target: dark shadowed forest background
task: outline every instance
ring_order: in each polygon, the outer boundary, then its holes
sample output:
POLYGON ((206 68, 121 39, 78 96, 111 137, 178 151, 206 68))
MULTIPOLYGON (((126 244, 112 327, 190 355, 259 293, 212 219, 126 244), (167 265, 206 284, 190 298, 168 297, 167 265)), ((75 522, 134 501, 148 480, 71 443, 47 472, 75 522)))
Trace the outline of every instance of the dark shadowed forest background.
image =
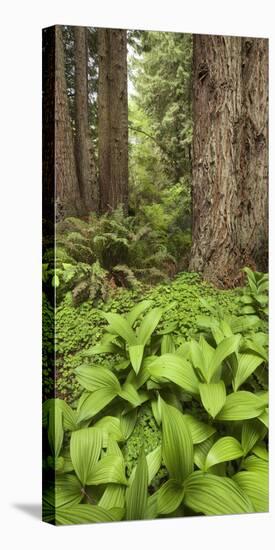
MULTIPOLYGON (((267 510, 268 276, 268 40, 257 38, 183 34, 169 32, 59 26, 43 30, 43 388, 46 433, 44 475, 54 472, 61 492, 65 488, 57 523, 129 519, 259 511, 267 510), (109 471, 108 456, 97 454, 98 477, 86 472, 85 459, 79 468, 73 445, 81 431, 100 428, 117 444, 106 451, 120 461, 120 474, 109 471), (205 496, 209 489, 213 494, 213 506, 205 496), (136 494, 134 478, 144 495, 136 494), (106 476, 98 465, 105 460, 106 476), (238 494, 233 507, 233 484, 238 494), (71 500, 64 496, 70 485, 71 500), (68 431, 74 434, 68 446, 68 431), (169 418, 179 431, 174 433, 169 418)), ((56 520, 52 499, 47 496, 45 517, 50 521, 56 520)))

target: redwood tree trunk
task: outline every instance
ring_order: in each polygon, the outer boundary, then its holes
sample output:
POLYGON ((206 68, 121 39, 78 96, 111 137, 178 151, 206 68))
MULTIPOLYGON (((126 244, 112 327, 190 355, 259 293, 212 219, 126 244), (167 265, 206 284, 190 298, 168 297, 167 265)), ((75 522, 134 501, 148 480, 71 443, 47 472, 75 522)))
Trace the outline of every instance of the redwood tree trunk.
POLYGON ((64 63, 64 52, 62 30, 62 26, 56 26, 55 29, 55 173, 56 195, 56 206, 58 219, 67 216, 81 215, 83 212, 83 206, 79 188, 75 162, 73 138, 70 119, 67 94, 64 63))
POLYGON ((104 212, 116 208, 120 203, 127 212, 128 207, 128 112, 127 89, 127 35, 125 30, 99 29, 98 33, 99 71, 98 100, 98 126, 99 170, 100 210, 104 212))
POLYGON ((238 282, 240 270, 245 264, 258 268, 263 268, 262 255, 263 244, 266 243, 267 189, 267 54, 263 54, 265 40, 261 46, 258 39, 252 39, 253 51, 247 59, 245 39, 234 37, 194 35, 193 85, 193 112, 194 116, 192 192, 193 222, 193 241, 191 253, 190 269, 202 273, 204 278, 222 287, 231 286, 238 282), (266 67, 260 66, 261 61, 266 67))
POLYGON ((98 192, 97 191, 97 179, 95 161, 88 119, 88 55, 86 35, 87 29, 84 27, 76 27, 74 29, 74 45, 75 67, 75 121, 76 129, 75 142, 76 164, 79 185, 81 196, 87 212, 92 211, 97 211, 98 192))

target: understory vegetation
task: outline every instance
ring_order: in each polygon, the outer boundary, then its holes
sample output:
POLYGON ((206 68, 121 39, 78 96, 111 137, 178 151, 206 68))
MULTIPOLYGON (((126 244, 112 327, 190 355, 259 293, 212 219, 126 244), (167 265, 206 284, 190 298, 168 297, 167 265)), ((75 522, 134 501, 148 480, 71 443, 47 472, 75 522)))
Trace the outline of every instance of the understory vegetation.
MULTIPOLYGON (((56 312, 56 378, 57 398, 44 401, 43 418, 45 433, 44 474, 48 480, 48 488, 44 495, 43 514, 47 521, 62 524, 198 515, 207 515, 266 511, 268 507, 268 394, 267 313, 266 306, 268 282, 266 275, 246 270, 248 284, 243 288, 226 291, 218 290, 201 280, 197 274, 181 273, 170 284, 162 283, 152 287, 143 284, 135 290, 117 289, 115 297, 99 299, 96 309, 92 299, 76 306, 71 291, 67 292, 56 312)), ((45 300, 46 314, 50 316, 49 305, 45 300)))

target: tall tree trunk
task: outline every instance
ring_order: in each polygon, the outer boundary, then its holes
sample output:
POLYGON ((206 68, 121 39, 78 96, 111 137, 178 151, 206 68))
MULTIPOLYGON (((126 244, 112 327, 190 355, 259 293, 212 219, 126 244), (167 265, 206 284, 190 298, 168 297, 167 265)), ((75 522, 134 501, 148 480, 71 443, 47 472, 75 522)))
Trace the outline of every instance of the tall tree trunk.
POLYGON ((102 212, 114 209, 121 203, 127 212, 128 207, 128 112, 127 89, 127 35, 125 30, 99 29, 98 33, 99 71, 98 100, 98 121, 99 173, 100 208, 102 212))
MULTIPOLYGON (((267 135, 267 91, 266 68, 259 69, 258 60, 260 56, 256 42, 253 55, 249 56, 249 62, 244 59, 245 39, 233 37, 194 35, 193 81, 193 111, 194 115, 192 192, 193 224, 193 241, 191 253, 190 269, 201 272, 206 279, 222 287, 234 285, 243 266, 249 264, 258 269, 260 265, 256 250, 265 233, 266 201, 267 144, 265 139, 260 138, 261 149, 252 163, 252 157, 257 147, 257 134, 267 135), (248 89, 253 77, 253 93, 248 89), (259 96, 263 92, 264 80, 266 88, 261 101, 259 96), (253 175, 253 163, 257 168, 253 175), (262 112, 259 121, 259 108, 262 112)), ((266 64, 267 59, 262 56, 262 62, 266 64)))
POLYGON ((98 202, 97 179, 95 161, 88 119, 88 52, 87 45, 86 28, 76 26, 74 29, 74 45, 75 67, 75 123, 76 127, 75 142, 76 164, 79 184, 81 196, 87 211, 97 211, 98 202))
POLYGON ((79 188, 76 167, 72 132, 69 112, 64 63, 64 52, 62 30, 62 26, 55 26, 55 125, 55 170, 56 192, 56 206, 58 219, 69 215, 71 216, 83 214, 83 206, 79 188))

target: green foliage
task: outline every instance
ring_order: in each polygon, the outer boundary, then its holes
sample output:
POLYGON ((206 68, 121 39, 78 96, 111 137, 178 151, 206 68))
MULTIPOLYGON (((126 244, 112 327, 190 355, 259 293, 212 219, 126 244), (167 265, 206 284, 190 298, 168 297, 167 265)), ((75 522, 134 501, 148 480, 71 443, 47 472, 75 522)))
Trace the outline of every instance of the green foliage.
POLYGON ((60 399, 45 401, 43 408, 43 420, 48 436, 48 458, 45 463, 46 472, 53 468, 56 470, 56 485, 45 492, 45 517, 60 524, 94 521, 151 518, 175 515, 241 513, 267 510, 268 483, 267 456, 268 395, 266 391, 253 391, 252 374, 262 365, 267 369, 263 335, 260 339, 251 327, 249 314, 237 326, 234 316, 227 321, 209 316, 209 328, 202 335, 195 331, 192 337, 181 341, 177 332, 177 323, 172 326, 169 317, 174 307, 155 307, 156 303, 146 299, 123 314, 105 311, 100 313, 104 331, 98 344, 82 352, 86 360, 76 370, 77 379, 83 390, 78 403, 72 408, 60 399), (96 363, 96 357, 108 357, 101 363, 96 363))
POLYGON ((268 274, 263 273, 254 271, 247 267, 243 269, 247 276, 247 285, 244 290, 240 300, 242 304, 242 313, 251 315, 256 314, 266 320, 268 313, 268 274))

